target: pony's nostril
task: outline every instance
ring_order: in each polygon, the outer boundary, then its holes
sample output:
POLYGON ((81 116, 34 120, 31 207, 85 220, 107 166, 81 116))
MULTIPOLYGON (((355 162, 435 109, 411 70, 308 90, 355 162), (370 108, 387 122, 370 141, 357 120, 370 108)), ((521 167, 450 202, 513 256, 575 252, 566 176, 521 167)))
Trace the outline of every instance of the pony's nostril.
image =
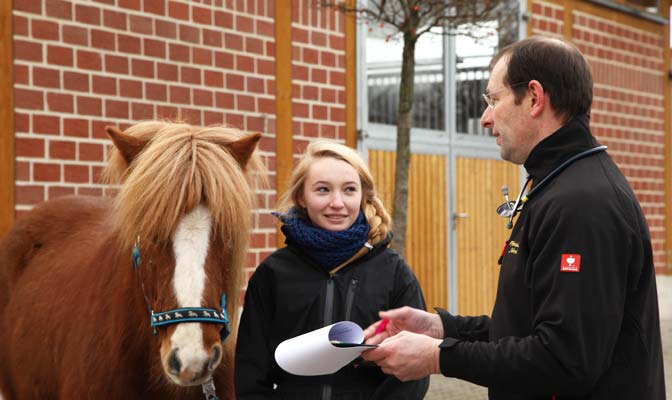
POLYGON ((218 345, 213 348, 212 357, 208 367, 209 371, 211 371, 215 369, 219 363, 220 362, 221 354, 221 346, 218 345))
POLYGON ((178 349, 174 349, 171 353, 169 357, 168 362, 169 366, 171 369, 175 374, 179 374, 180 371, 182 367, 182 365, 177 355, 177 353, 178 349))

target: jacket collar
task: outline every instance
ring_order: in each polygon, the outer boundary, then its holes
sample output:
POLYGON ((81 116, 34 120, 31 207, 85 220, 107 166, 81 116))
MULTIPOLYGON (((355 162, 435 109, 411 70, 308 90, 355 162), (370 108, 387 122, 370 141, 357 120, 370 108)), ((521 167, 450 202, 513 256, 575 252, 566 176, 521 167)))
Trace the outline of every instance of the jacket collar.
POLYGON ((589 128, 589 115, 572 117, 568 122, 552 134, 538 143, 532 150, 524 164, 526 170, 535 184, 539 181, 560 164, 571 157, 583 151, 600 145, 591 134, 589 128))

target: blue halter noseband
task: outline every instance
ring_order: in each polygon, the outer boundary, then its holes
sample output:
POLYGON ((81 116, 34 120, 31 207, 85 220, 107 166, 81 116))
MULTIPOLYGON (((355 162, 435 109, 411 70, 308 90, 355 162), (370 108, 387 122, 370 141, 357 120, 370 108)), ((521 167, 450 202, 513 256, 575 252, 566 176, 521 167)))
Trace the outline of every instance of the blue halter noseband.
MULTIPOLYGON (((158 327, 186 322, 201 322, 219 324, 224 325, 220 333, 220 338, 222 342, 227 338, 230 333, 229 317, 226 308, 226 292, 221 295, 221 310, 217 310, 209 308, 193 307, 180 308, 161 312, 155 312, 151 306, 145 293, 143 281, 140 279, 141 288, 146 303, 151 316, 150 321, 150 325, 154 330, 156 336, 158 327)), ((139 274, 140 260, 140 252, 137 240, 133 249, 133 262, 134 270, 139 274)))

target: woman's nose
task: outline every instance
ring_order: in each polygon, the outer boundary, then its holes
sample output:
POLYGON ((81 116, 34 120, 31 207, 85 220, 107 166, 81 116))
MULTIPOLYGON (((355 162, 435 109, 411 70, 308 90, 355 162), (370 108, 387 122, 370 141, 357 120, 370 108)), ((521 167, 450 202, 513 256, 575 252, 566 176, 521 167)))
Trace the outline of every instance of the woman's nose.
POLYGON ((332 197, 329 205, 333 208, 342 208, 344 205, 343 198, 342 200, 342 195, 338 193, 335 193, 332 197))

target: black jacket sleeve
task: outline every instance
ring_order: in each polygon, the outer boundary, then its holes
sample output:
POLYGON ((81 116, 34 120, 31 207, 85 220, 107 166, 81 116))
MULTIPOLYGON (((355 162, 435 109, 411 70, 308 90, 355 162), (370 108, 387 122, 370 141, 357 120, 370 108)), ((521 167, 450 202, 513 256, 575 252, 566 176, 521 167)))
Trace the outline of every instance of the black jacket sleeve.
POLYGON ((465 317, 451 314, 447 311, 440 308, 435 308, 440 317, 444 328, 444 338, 454 338, 466 341, 487 341, 489 338, 489 332, 490 318, 486 316, 470 317, 465 317))
POLYGON ((273 370, 274 366, 273 351, 268 341, 268 333, 273 314, 273 310, 271 297, 272 287, 268 283, 270 273, 262 264, 257 269, 249 281, 246 293, 244 306, 240 322, 235 357, 235 383, 237 400, 260 399, 271 399, 273 394, 273 370))

